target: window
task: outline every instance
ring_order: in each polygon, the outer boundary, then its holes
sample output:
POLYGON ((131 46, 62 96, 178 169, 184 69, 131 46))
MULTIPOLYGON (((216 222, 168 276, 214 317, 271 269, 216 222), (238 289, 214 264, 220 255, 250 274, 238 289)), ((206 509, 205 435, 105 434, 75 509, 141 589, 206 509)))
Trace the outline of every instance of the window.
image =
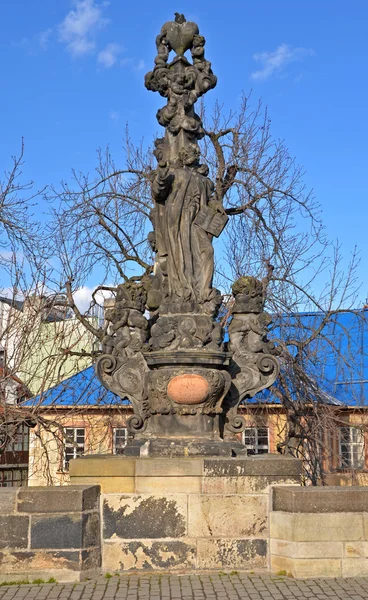
POLYGON ((340 468, 347 468, 360 469, 364 468, 364 436, 362 430, 352 427, 342 427, 340 430, 340 468))
POLYGON ((127 443, 128 439, 128 433, 127 428, 113 428, 113 453, 114 455, 123 454, 123 451, 127 443))
POLYGON ((25 424, 20 424, 17 429, 13 437, 10 442, 9 446, 9 450, 16 452, 27 452, 29 449, 29 429, 25 424))
POLYGON ((261 428, 255 427, 249 427, 244 430, 243 435, 243 442, 247 449, 247 454, 250 455, 268 453, 269 449, 268 428, 262 427, 261 428))
POLYGON ((18 487, 27 485, 28 475, 28 469, 0 469, 0 487, 18 487))
POLYGON ((85 444, 85 428, 65 428, 64 449, 64 468, 67 469, 69 468, 69 461, 80 456, 84 454, 85 444))

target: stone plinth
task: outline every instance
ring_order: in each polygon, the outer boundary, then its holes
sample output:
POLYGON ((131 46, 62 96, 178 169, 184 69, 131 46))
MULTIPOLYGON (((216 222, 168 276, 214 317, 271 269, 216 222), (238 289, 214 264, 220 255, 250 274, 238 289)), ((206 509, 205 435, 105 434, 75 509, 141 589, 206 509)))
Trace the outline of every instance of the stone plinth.
POLYGON ((340 487, 306 488, 286 487, 274 489, 270 517, 270 542, 271 570, 276 573, 283 571, 297 578, 312 577, 368 577, 368 487, 340 487))
POLYGON ((300 484, 301 463, 297 460, 273 455, 237 459, 221 458, 179 458, 87 457, 70 461, 70 472, 72 484, 93 483, 101 484, 102 496, 101 501, 103 525, 103 567, 104 571, 153 570, 176 570, 181 571, 235 569, 264 570, 268 568, 268 518, 270 486, 281 484, 300 484))
POLYGON ((101 569, 101 546, 99 502, 100 490, 98 486, 85 486, 13 488, 0 488, 0 581, 29 580, 40 578, 46 580, 53 576, 57 581, 74 581, 93 576, 101 569))

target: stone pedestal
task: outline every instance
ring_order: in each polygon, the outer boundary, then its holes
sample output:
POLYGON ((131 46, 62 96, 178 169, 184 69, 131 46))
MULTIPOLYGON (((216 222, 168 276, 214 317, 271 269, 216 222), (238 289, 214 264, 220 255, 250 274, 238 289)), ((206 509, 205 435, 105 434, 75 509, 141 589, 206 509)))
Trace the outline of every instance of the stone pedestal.
POLYGON ((158 458, 95 456, 76 459, 69 464, 72 484, 100 484, 102 493, 101 504, 103 528, 102 554, 103 570, 110 571, 175 570, 179 571, 208 570, 267 570, 269 563, 269 536, 268 519, 270 486, 281 484, 300 484, 301 462, 295 459, 273 455, 261 455, 257 457, 232 458, 158 458))

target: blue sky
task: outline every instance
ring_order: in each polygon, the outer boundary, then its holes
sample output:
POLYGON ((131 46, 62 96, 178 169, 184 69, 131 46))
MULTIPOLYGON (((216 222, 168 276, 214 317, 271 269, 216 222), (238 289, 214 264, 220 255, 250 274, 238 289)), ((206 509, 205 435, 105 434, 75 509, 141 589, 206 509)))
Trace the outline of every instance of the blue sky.
POLYGON ((368 296, 368 284, 365 258, 368 253, 366 172, 368 163, 366 107, 368 103, 367 59, 368 55, 368 2, 364 0, 282 0, 234 1, 228 4, 217 0, 192 0, 161 3, 145 0, 136 3, 124 0, 36 0, 0 0, 0 46, 2 85, 0 100, 1 139, 0 164, 2 171, 10 164, 9 156, 18 152, 23 135, 25 143, 24 179, 34 179, 38 187, 68 179, 71 167, 92 172, 96 163, 96 150, 109 144, 118 163, 122 139, 127 121, 133 138, 151 140, 158 131, 155 114, 163 99, 145 90, 143 83, 144 74, 152 68, 155 54, 155 38, 164 22, 173 18, 174 11, 184 12, 188 20, 195 20, 207 39, 206 54, 218 79, 218 86, 205 97, 207 105, 218 99, 228 107, 236 106, 242 90, 247 94, 251 88, 254 102, 261 98, 268 107, 275 136, 284 139, 292 154, 306 169, 306 184, 313 188, 323 208, 324 217, 330 237, 340 239, 346 258, 355 243, 360 247, 362 260, 359 275, 363 282, 361 300, 368 296))

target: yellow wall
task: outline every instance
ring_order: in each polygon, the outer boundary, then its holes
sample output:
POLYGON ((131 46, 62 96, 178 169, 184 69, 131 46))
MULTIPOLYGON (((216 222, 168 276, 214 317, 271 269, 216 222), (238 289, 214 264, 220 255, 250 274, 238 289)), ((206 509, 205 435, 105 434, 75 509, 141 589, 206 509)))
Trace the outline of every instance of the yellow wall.
POLYGON ((112 427, 125 427, 127 414, 119 411, 98 411, 90 409, 89 411, 68 414, 56 413, 44 415, 49 425, 45 426, 38 426, 31 431, 29 449, 29 478, 28 482, 29 486, 46 485, 64 485, 70 483, 69 474, 63 467, 63 427, 85 428, 85 454, 112 454, 112 427))

